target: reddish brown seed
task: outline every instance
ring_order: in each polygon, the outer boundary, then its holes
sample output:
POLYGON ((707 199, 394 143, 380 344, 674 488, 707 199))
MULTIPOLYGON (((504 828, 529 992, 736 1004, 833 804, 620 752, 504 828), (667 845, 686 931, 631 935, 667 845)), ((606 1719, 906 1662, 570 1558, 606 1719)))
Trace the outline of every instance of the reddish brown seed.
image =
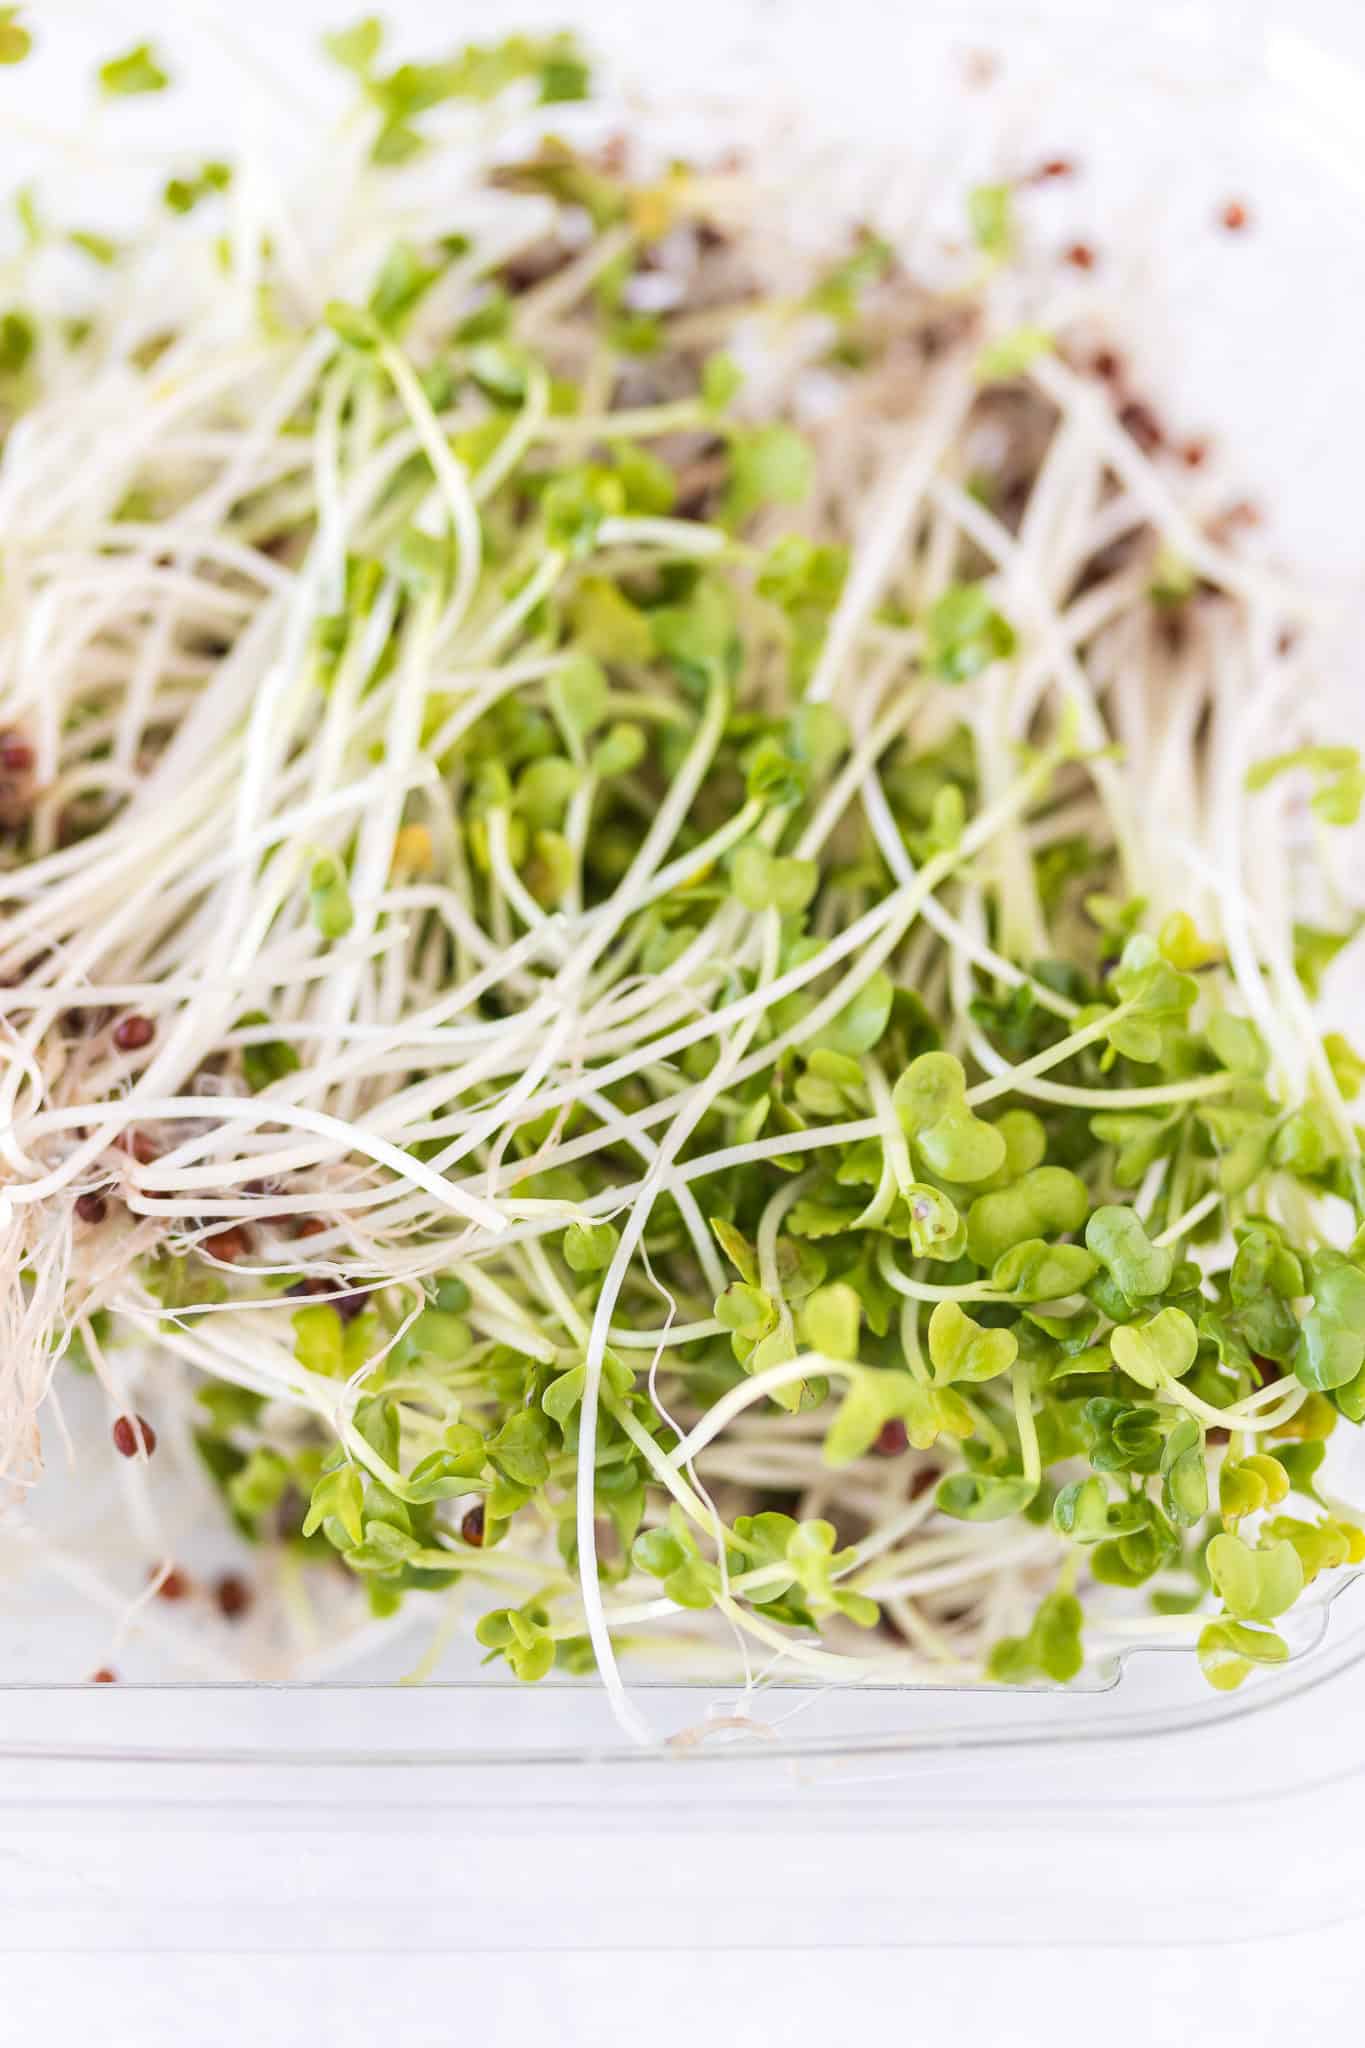
POLYGON ((1260 507, 1252 501, 1243 499, 1235 502, 1223 513, 1221 523, 1230 528, 1251 528, 1259 526, 1262 522, 1263 515, 1260 507))
POLYGON ((160 1150, 148 1134, 136 1129, 131 1129, 120 1134, 111 1142, 119 1149, 126 1151, 140 1164, 149 1164, 160 1157, 160 1150))
POLYGON ((97 1224, 105 1220, 107 1213, 107 1204, 104 1196, 90 1191, 78 1197, 74 1205, 77 1218, 88 1224, 97 1224))
POLYGON ((620 176, 626 171, 629 159, 629 139, 623 131, 617 131, 606 139, 599 152, 601 167, 609 176, 620 176))
POLYGON ((1276 650, 1279 655, 1286 656, 1292 652, 1298 643, 1298 636, 1296 630, 1290 626, 1281 629, 1276 638, 1276 650))
POLYGON ((904 1421, 893 1417, 882 1426, 872 1446, 874 1453, 883 1456, 896 1456, 908 1449, 908 1434, 904 1421))
POLYGON ((155 1430, 142 1416, 121 1415, 115 1421, 112 1428, 112 1439, 117 1450, 125 1457, 131 1458, 138 1454, 139 1444, 146 1456, 150 1457, 155 1450, 157 1440, 155 1430))
POLYGON ((235 1574, 227 1574, 218 1578, 213 1589, 213 1596, 222 1615, 229 1620, 235 1620, 247 1611, 252 1601, 251 1589, 245 1580, 235 1574))
POLYGON ((472 1547, 481 1547, 484 1541, 486 1518, 485 1504, 479 1501, 467 1511, 461 1520, 460 1531, 463 1540, 472 1547))
POLYGON ((1065 261, 1071 266, 1084 271, 1092 270, 1095 266, 1097 259, 1095 250, 1090 244, 1079 241, 1068 246, 1064 253, 1065 261))
POLYGON ((343 1324, 348 1324, 357 1319, 367 1307, 369 1298, 367 1292, 351 1291, 330 1296, 331 1305, 336 1311, 343 1324))
POLYGON ((1120 422, 1145 453, 1152 454, 1164 444, 1165 434, 1160 422, 1150 406, 1139 400, 1132 400, 1122 408, 1119 415, 1120 422))
POLYGON ((1207 459, 1209 451, 1208 443, 1199 437, 1185 441, 1180 450, 1181 459, 1187 468, 1196 469, 1202 466, 1207 459))
POLYGON ((1225 1444, 1229 1441, 1230 1433, 1227 1428, 1215 1425, 1206 1430, 1206 1442, 1214 1445, 1225 1444))
POLYGON ((1030 182, 1039 183, 1071 177, 1076 173, 1076 166, 1073 160, 1065 157, 1058 157, 1043 161, 1030 175, 1030 182))
POLYGON ((155 1026, 151 1019, 134 1013, 126 1017, 116 1026, 113 1035, 115 1046, 122 1051, 134 1051, 142 1049, 150 1043, 155 1035, 155 1026))
POLYGON ((10 775, 18 776, 30 773, 34 765, 35 757, 32 747, 17 733, 11 730, 0 734, 0 769, 10 775))
POLYGON ((323 1219, 316 1217, 304 1217, 294 1224, 293 1233, 296 1238, 304 1238, 320 1234, 329 1228, 323 1219))
MULTIPOLYGON (((166 1601, 178 1601, 187 1597, 192 1590, 190 1581, 186 1574, 174 1567, 165 1573, 156 1588, 156 1597, 166 1601)), ((159 1568, 154 1566, 149 1573, 149 1577, 155 1578, 159 1568)))
POLYGON ((242 1226, 233 1226, 212 1234, 201 1241, 200 1249, 207 1255, 220 1262, 231 1263, 248 1255, 252 1248, 249 1232, 242 1226))
POLYGON ((97 1684, 112 1684, 117 1682, 116 1674, 110 1667, 101 1667, 91 1674, 90 1682, 97 1684))
POLYGON ((1245 230, 1249 224, 1249 215, 1247 207, 1242 201, 1233 199, 1227 202, 1222 208, 1219 216, 1220 224, 1226 231, 1235 233, 1245 230))
POLYGON ((1106 348, 1097 351, 1093 357, 1091 365, 1094 374, 1109 382, 1116 381, 1121 373, 1122 367, 1121 360, 1114 350, 1106 348))
POLYGON ((915 1473, 910 1489, 911 1500, 920 1498, 936 1484, 940 1476, 939 1468, 927 1465, 915 1473))

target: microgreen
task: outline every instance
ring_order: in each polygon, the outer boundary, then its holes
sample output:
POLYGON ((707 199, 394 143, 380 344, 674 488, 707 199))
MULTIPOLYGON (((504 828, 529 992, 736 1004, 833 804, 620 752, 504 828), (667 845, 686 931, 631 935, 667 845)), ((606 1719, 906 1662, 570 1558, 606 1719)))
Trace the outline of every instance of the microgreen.
POLYGON ((955 585, 934 602, 924 623, 924 656, 929 673, 949 683, 962 683, 980 674, 990 664, 1010 657, 1016 646, 1015 631, 1006 618, 995 608, 985 587, 979 583, 955 585))
POLYGON ((799 503, 809 491, 813 475, 812 456, 807 442, 793 429, 782 422, 756 429, 736 430, 730 456, 730 482, 726 502, 727 515, 734 524, 741 524, 763 505, 799 503))
POLYGON ((30 53, 32 46, 32 35, 22 19, 23 8, 15 5, 0 7, 0 65, 14 65, 23 61, 30 53))
POLYGON ((984 254, 999 261, 1012 253, 1015 229, 1012 190, 1006 183, 981 184, 970 191, 967 198, 968 224, 974 241, 984 254))
POLYGON ((108 96, 135 96, 158 93, 167 89, 171 81, 150 43, 144 43, 134 47, 123 55, 106 61, 99 69, 98 77, 101 90, 108 96))
POLYGON ((1001 1638, 992 1646, 987 1667, 989 1676, 1012 1684, 1040 1677, 1063 1683, 1077 1675, 1083 1666, 1082 1628, 1084 1616, 1080 1601, 1072 1594, 1060 1592, 1047 1595, 1038 1607, 1026 1636, 1001 1638))
POLYGON ((340 939, 348 933, 353 921, 353 912, 344 869, 336 858, 329 855, 315 860, 310 871, 309 886, 313 920, 322 936, 328 939, 340 939))
POLYGON ((971 1183, 986 1179, 998 1171, 1005 1158, 1005 1141, 997 1129, 974 1115, 966 1103, 966 1076, 960 1063, 951 1054, 932 1052, 920 1055, 903 1073, 893 1091, 893 1103, 902 1127, 927 1167, 948 1180, 971 1183))
POLYGON ((1024 326, 1000 337, 985 346, 976 358, 976 377, 984 383, 1006 382, 1019 377, 1040 357, 1051 352, 1056 346, 1055 337, 1045 330, 1030 326, 1024 326))
POLYGON ((732 357, 721 351, 708 357, 702 367, 700 392, 705 409, 714 413, 724 413, 743 385, 743 374, 732 357))
POLYGON ((1074 1174, 1062 1167, 1041 1165, 1029 1169, 1004 1188, 978 1196, 967 1211, 967 1248, 972 1258, 985 1269, 992 1266, 1013 1247, 1026 1241, 1079 1230, 1086 1221, 1090 1200, 1084 1183, 1074 1174))
POLYGON ((180 214, 188 214, 204 199, 228 189, 232 179, 232 166, 221 160, 209 160, 204 163, 196 173, 187 177, 172 177, 163 188, 163 200, 170 212, 180 214))
MULTIPOLYGON (((355 145, 302 170, 286 233, 256 173, 225 210, 234 164, 177 157, 148 220, 119 244, 24 191, 0 339, 0 436, 12 529, 61 539, 22 550, 5 588, 18 650, 0 723, 0 974, 16 1052, 3 1085, 5 1325, 14 1357, 0 1456, 29 1486, 48 1379, 80 1371, 182 1433, 237 1534, 260 1549, 271 1641, 303 1641, 441 1595, 437 1653, 451 1628, 518 1680, 595 1671, 636 1734, 618 1657, 747 1655, 776 1677, 883 1671, 1063 1683, 1136 1639, 1183 1640, 1219 1689, 1289 1656, 1276 1622, 1365 1561, 1365 1535, 1327 1455, 1365 1416, 1365 1192, 1357 1119, 1365 1059, 1313 1009, 1322 979, 1359 928, 1341 841, 1365 794, 1358 750, 1319 742, 1281 687, 1279 593, 1129 437, 1119 504, 1103 383, 1075 375, 1077 335, 1000 323, 1001 263, 1020 261, 1016 308, 1042 304, 1010 183, 969 194, 970 253, 949 296, 920 282, 913 251, 860 232, 817 263, 748 174, 669 161, 642 111, 536 116, 594 91, 571 36, 522 34, 401 59, 372 15, 324 39, 355 145), (1247 705, 1287 749, 1246 769, 1247 705)), ((100 71, 135 125, 170 75, 144 43, 100 71)), ((31 10, 0 8, 0 62, 27 55, 31 10)))
POLYGON ((334 62, 364 79, 370 76, 378 60, 384 41, 384 27, 379 17, 369 16, 358 21, 349 28, 324 35, 322 42, 325 52, 334 62))
POLYGON ((888 243, 876 236, 863 234, 849 255, 822 275, 807 295, 807 304, 814 310, 828 314, 838 320, 848 320, 856 310, 861 295, 886 275, 894 260, 894 251, 888 243))
POLYGON ((1247 774, 1246 783, 1248 790, 1258 791, 1291 770, 1310 770, 1317 785, 1310 807, 1326 824, 1351 825, 1358 820, 1365 791, 1365 771, 1357 748, 1318 745, 1299 748, 1258 762, 1247 774))

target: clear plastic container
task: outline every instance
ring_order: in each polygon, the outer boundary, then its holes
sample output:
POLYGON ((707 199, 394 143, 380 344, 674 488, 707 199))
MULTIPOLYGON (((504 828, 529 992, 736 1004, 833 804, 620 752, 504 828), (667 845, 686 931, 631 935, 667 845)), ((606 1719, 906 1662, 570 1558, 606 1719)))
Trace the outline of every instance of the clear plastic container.
MULTIPOLYGON (((1300 1619, 1291 1666, 1230 1696, 1208 1692, 1187 1653, 1141 1652, 1090 1690, 772 1687, 744 1708, 716 1711, 714 1687, 642 1687, 652 1724, 675 1737, 660 1753, 632 1748, 590 1682, 521 1687, 493 1676, 427 1685, 0 1684, 0 1808, 25 1849, 22 1881, 0 1863, 7 1946, 216 1946, 228 1897, 234 1946, 404 1947, 437 1918, 455 1947, 692 1945, 717 1938, 766 1945, 988 1942, 1174 1939, 1196 1924, 1208 1939, 1322 1924, 1365 1906, 1365 1874, 1351 1849, 1365 1815, 1365 1761, 1351 1731, 1365 1703, 1365 1593, 1339 1573, 1332 1594, 1300 1619), (390 1881, 356 1884, 357 1856, 382 1869, 381 1836, 436 1837, 457 1830, 458 1855, 394 1857, 390 1881), (73 1809, 96 1827, 75 1902, 62 1846, 73 1809), (250 1893, 232 1897, 231 1835, 266 1840, 250 1893), (524 1883, 529 1858, 555 1855, 554 1907, 524 1883), (1273 1845, 1274 1887, 1254 1881, 1273 1845), (184 1880, 166 1878, 168 1841, 184 1880)), ((1219 437, 1240 485, 1265 503, 1276 552, 1310 568, 1345 622, 1362 607, 1357 400, 1360 317, 1365 310, 1365 82, 1341 59, 1243 0, 1162 15, 1106 4, 886 6, 885 0, 692 0, 683 8, 584 0, 579 9, 483 2, 477 32, 577 14, 584 34, 646 85, 781 101, 812 150, 851 134, 888 146, 928 232, 969 182, 1062 153, 1084 162, 1085 177, 1046 195, 1059 242, 1084 231, 1111 273, 1130 348, 1172 420, 1219 437), (1250 209, 1249 233, 1219 234, 1216 213, 1233 196, 1250 209)), ((335 6, 237 0, 231 32, 283 79, 335 6)), ((96 1643, 88 1600, 27 1608, 25 1670, 41 1680, 96 1643)), ((223 129, 203 79, 173 118, 209 136, 223 129)), ((1342 690, 1359 727, 1360 644, 1343 631, 1342 690)), ((122 7, 100 8, 100 46, 112 41, 122 7)), ((425 7, 389 7, 420 39, 425 7)), ((89 33, 72 29, 64 54, 90 51, 89 33)))

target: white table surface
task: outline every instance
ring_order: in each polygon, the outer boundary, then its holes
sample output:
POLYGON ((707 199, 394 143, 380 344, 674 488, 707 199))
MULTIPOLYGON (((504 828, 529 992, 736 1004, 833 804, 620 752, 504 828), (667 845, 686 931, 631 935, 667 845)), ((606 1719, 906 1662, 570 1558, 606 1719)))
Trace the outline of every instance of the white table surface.
MULTIPOLYGON (((1329 2047, 1357 2038, 1365 1969, 1365 1919, 1352 1908, 1344 1921, 1279 1938, 1210 1948, 1197 1935, 1182 1947, 1068 1949, 1063 1924, 1055 1948, 804 1950, 713 1945, 708 1950, 462 1953, 454 1957, 439 1927, 416 1932, 415 1953, 161 1953, 151 1935, 142 1954, 16 1953, 0 1919, 0 2041, 63 2045, 89 2038, 108 2048, 308 2043, 330 2048, 468 2041, 485 2048, 586 2042, 761 2048, 769 2044, 875 2039, 881 2026, 928 2048, 1013 2048, 1065 2038, 1194 2043, 1207 2048, 1317 2039, 1329 2047)), ((1264 10, 1246 0, 1246 14, 1273 13, 1365 65, 1365 7, 1357 0, 1303 0, 1264 10)), ((343 0, 203 0, 253 35, 269 34, 268 24, 330 22, 364 10, 343 0)), ((272 1852, 272 1837, 226 1827, 211 1848, 227 1896, 241 1896, 272 1852)), ((92 1842, 79 1809, 66 1813, 56 1862, 48 1842, 45 1882, 68 1882, 73 1900, 85 1895, 92 1842)), ((477 6, 399 0, 384 11, 477 34, 477 6)), ((9 1897, 22 1892, 34 1838, 9 1830, 0 1840, 9 1897)), ((83 11, 90 20, 128 19, 128 7, 39 0, 33 18, 83 11)), ((152 34, 178 11, 173 0, 144 0, 134 18, 152 34)), ((591 31, 596 0, 567 0, 562 13, 591 31)), ((1130 0, 1089 0, 1099 34, 1110 6, 1131 14, 1130 0)), ((1227 1870, 1226 1882, 1274 1883, 1273 1871, 1227 1870)), ((526 1884, 553 1886, 554 1869, 530 1869, 526 1884)), ((837 1866, 828 1873, 832 1891, 847 1877, 837 1866)), ((185 1853, 168 1834, 165 1856, 185 1853)))
POLYGON ((394 1960, 376 1953, 324 1958, 257 1954, 80 1958, 4 1956, 0 1978, 5 2040, 63 2047, 87 2039, 112 2048, 238 2048, 255 2041, 265 2048, 429 2048, 464 2041, 495 2048, 805 2048, 882 2038, 954 2048, 1037 2048, 1063 2040, 1096 2040, 1114 2048, 1170 2043, 1193 2048, 1257 2048, 1311 2041, 1338 2048, 1358 2039, 1365 1924, 1357 1922, 1271 1943, 1215 1948, 944 1952, 933 1957, 886 1950, 792 1954, 748 1949, 575 1954, 421 1955, 394 1960))

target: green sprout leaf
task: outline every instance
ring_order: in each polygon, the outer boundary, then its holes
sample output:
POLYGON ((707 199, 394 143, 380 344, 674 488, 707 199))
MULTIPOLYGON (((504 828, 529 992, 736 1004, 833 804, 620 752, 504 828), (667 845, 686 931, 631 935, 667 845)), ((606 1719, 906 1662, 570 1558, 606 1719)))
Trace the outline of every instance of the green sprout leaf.
POLYGON ((238 1516, 247 1521, 253 1521, 269 1513, 281 1503, 291 1482, 291 1469, 288 1461, 270 1446, 258 1446, 228 1481, 226 1491, 229 1503, 238 1516))
POLYGON ((306 1517, 302 1525, 302 1534, 307 1538, 331 1520, 337 1522, 349 1543, 357 1547, 362 1541, 363 1530, 362 1515, 363 1487, 360 1472, 351 1464, 323 1475, 314 1487, 306 1517))
POLYGON ((786 1556, 812 1615, 838 1613, 862 1628, 875 1627, 880 1615, 876 1603, 866 1596, 842 1589, 834 1583, 834 1574, 856 1562, 858 1553, 854 1549, 835 1550, 837 1538, 833 1525, 823 1519, 797 1524, 787 1542, 786 1556))
POLYGON ((1005 1157, 1005 1141, 998 1129, 975 1117, 965 1102, 966 1078, 961 1063, 948 1053, 933 1052, 920 1055, 902 1074, 893 1091, 894 1106, 902 1126, 928 1168, 948 1180, 970 1183, 985 1179, 1000 1169, 1005 1157))
POLYGON ((1105 1396, 1093 1396, 1084 1403, 1083 1416, 1089 1460, 1097 1472, 1121 1471, 1156 1472, 1165 1444, 1157 1408, 1133 1405, 1105 1396))
POLYGON ((1024 1302, 1058 1301, 1083 1289, 1098 1270, 1098 1262, 1093 1253, 1082 1247, 1070 1245, 1051 1245, 1041 1239, 1028 1239, 1011 1247, 995 1264, 991 1277, 993 1287, 1024 1302))
POLYGON ((958 1209, 944 1193, 926 1183, 912 1182, 903 1190, 911 1247, 917 1257, 954 1262, 966 1247, 966 1228, 958 1209))
POLYGON ((861 295, 885 276, 894 261, 894 251, 888 243, 875 236, 863 233, 849 256, 824 273, 807 296, 806 303, 812 310, 825 313, 843 323, 855 316, 861 295))
POLYGON ((170 77, 159 61, 151 43, 141 43, 120 57, 109 60, 99 68, 98 78, 101 90, 108 96, 136 96, 164 91, 170 85, 170 77))
POLYGON ((619 1234, 611 1223, 584 1224, 575 1222, 569 1226, 564 1235, 563 1252, 566 1263, 575 1274, 586 1275, 604 1271, 610 1264, 619 1240, 619 1234))
POLYGON ((22 9, 16 5, 0 8, 0 65, 10 66, 20 63, 29 55, 32 48, 32 35, 20 18, 22 9))
POLYGON ((809 444, 793 427, 780 423, 736 433, 731 452, 730 481, 726 498, 726 516, 733 525, 741 525, 764 504, 798 504, 809 492, 813 476, 813 457, 809 444))
POLYGON ((747 844, 738 849, 732 862, 731 877, 736 897, 745 908, 756 912, 773 908, 785 915, 800 914, 813 899, 819 880, 819 870, 816 862, 772 855, 759 845, 747 844))
POLYGON ((359 21, 349 28, 324 35, 322 41, 323 50, 334 62, 363 79, 369 79, 379 58, 384 40, 384 26, 378 17, 370 16, 359 21))
POLYGON ((798 1326, 804 1343, 827 1358, 846 1361, 857 1358, 863 1304, 857 1292, 850 1284, 841 1281, 817 1288, 806 1297, 798 1317, 798 1326))
MULTIPOLYGON (((242 1070, 248 1087, 254 1094, 300 1068, 300 1059, 293 1046, 284 1040, 267 1040, 242 1047, 242 1070)), ((264 1011, 247 1012, 237 1020, 236 1029, 268 1026, 271 1020, 264 1011)))
POLYGON ((1180 1380, 1193 1364, 1198 1350, 1197 1332, 1189 1317, 1180 1309, 1167 1307, 1145 1322, 1122 1325, 1112 1331, 1109 1339, 1110 1349, 1118 1367, 1141 1386, 1152 1391, 1158 1390, 1168 1379, 1180 1380))
POLYGON ((710 1227, 721 1249, 745 1282, 757 1287, 759 1274, 757 1255, 751 1243, 732 1223, 721 1217, 710 1217, 710 1227))
POLYGON ((1090 1206, 1089 1192, 1078 1176, 1058 1166, 1041 1166, 1028 1170, 1007 1187, 980 1195, 971 1205, 967 1218, 968 1253, 980 1265, 990 1269, 1015 1244, 1074 1231, 1084 1225, 1090 1206))
POLYGON ((1084 1661, 1082 1634, 1084 1616, 1081 1604, 1073 1594, 1057 1591, 1043 1598, 1026 1637, 1002 1638, 992 1647, 987 1665, 987 1676, 999 1682, 1020 1683, 1039 1676, 1064 1684, 1081 1672, 1084 1661))
POLYGON ((1141 1220, 1131 1207, 1108 1205, 1096 1209, 1086 1222, 1085 1241, 1116 1285, 1131 1303, 1162 1295, 1169 1285, 1174 1265, 1174 1253, 1151 1243, 1141 1220))
POLYGON ((1013 628, 992 603, 984 583, 952 585, 932 606, 924 623, 924 661, 929 674, 956 685, 971 680, 995 662, 1010 657, 1017 644, 1013 628))
POLYGON ((1347 1385, 1365 1368, 1365 1273, 1343 1254, 1328 1250, 1316 1254, 1309 1264, 1308 1280, 1313 1294, 1313 1306, 1303 1322, 1293 1357, 1294 1372, 1302 1384, 1315 1391, 1329 1392, 1347 1385))
POLYGON ((383 337, 379 323, 372 312, 349 305, 341 300, 329 301, 324 310, 324 318, 328 326, 346 346, 361 353, 373 353, 381 344, 383 337))
POLYGON ((1057 340, 1048 331, 1035 326, 1022 326, 988 343, 980 352, 976 360, 975 373, 979 383, 1010 382, 1019 377, 1040 357, 1055 350, 1057 340))
POLYGON ((38 342, 38 331, 31 317, 23 312, 11 308, 0 317, 0 376, 17 377, 22 373, 32 357, 38 342))
POLYGON ((1081 1481, 1073 1481, 1061 1489, 1053 1503, 1052 1520, 1057 1531, 1079 1544, 1090 1545, 1111 1536, 1108 1494, 1104 1481, 1096 1475, 1081 1481))
POLYGON ((408 242, 400 240, 394 244, 385 261, 370 297, 369 310, 380 327, 392 335, 400 334, 412 313, 440 274, 437 268, 423 262, 416 249, 408 242))
POLYGON ((1155 941, 1145 934, 1136 934, 1126 943, 1119 965, 1111 979, 1121 1005, 1107 1035, 1114 1050, 1126 1057, 1149 1065, 1163 1058, 1173 1029, 1181 1028, 1200 991, 1194 977, 1175 971, 1162 956, 1155 941))
POLYGON ((1224 1532, 1213 1537, 1207 1546, 1206 1561, 1212 1584, 1230 1612, 1242 1621, 1269 1622, 1290 1608, 1304 1588, 1304 1573, 1294 1545, 1282 1540, 1255 1551, 1235 1535, 1224 1532))
POLYGON ((1209 1498, 1204 1433, 1196 1418, 1187 1415, 1180 1418, 1168 1435, 1161 1454, 1162 1496, 1163 1509, 1173 1523, 1186 1527, 1194 1527, 1208 1512, 1209 1498))
POLYGON ((961 1440, 970 1437, 975 1427, 973 1416, 962 1399, 946 1387, 926 1387, 906 1371, 888 1368, 863 1370, 851 1384, 824 1440, 824 1461, 832 1467, 839 1467, 866 1453, 888 1422, 904 1422, 908 1444, 917 1449, 928 1449, 944 1435, 961 1440))
POLYGON ((937 1383, 947 1385, 957 1381, 979 1382, 991 1379, 1010 1369, 1018 1353, 1018 1340, 1011 1330, 981 1328, 954 1301, 937 1302, 928 1325, 928 1345, 937 1383))
POLYGON ((1021 1477, 997 1476, 963 1471, 949 1476, 940 1482, 935 1497, 938 1508, 955 1519, 970 1521, 996 1521, 1018 1514, 1031 1502, 1037 1491, 1037 1483, 1021 1477))
POLYGON ((995 260, 1004 260, 1012 253, 1014 237, 1013 200, 1012 188, 1007 184, 980 184, 969 191, 967 199, 968 223, 973 240, 983 253, 995 260))
POLYGON ((1322 978, 1338 957, 1365 928, 1365 913, 1358 913, 1343 931, 1318 927, 1305 922, 1296 922, 1293 930, 1295 971, 1307 994, 1315 1001, 1322 994, 1322 978))
POLYGON ((522 1607, 498 1609, 483 1616, 475 1626, 475 1639, 494 1655, 501 1655, 517 1678, 530 1684, 547 1675, 555 1664, 555 1642, 550 1632, 548 1611, 537 1603, 529 1602, 522 1607))
POLYGON ((709 412, 720 414, 726 411, 743 384, 743 376, 733 358, 727 354, 719 352, 707 357, 702 367, 701 382, 701 393, 705 407, 709 412))
POLYGON ((346 937, 353 924, 353 911, 344 868, 336 856, 326 855, 316 859, 310 871, 309 890, 313 921, 321 935, 329 941, 346 937))
POLYGON ((1262 760, 1247 771, 1246 786, 1249 791, 1258 792, 1286 773, 1297 770, 1311 771, 1317 785, 1311 807, 1324 822, 1335 825, 1352 825, 1358 822, 1365 791, 1365 774, 1358 749, 1340 746, 1309 745, 1262 760))
POLYGON ((873 1050, 880 1042, 890 1022, 895 993, 890 977, 878 969, 834 1018, 805 1043, 812 1050, 823 1049, 855 1058, 873 1050))
POLYGON ((1220 1618, 1207 1624, 1199 1637, 1198 1654, 1201 1668, 1207 1681, 1218 1690, 1229 1691, 1240 1685, 1255 1666, 1281 1664, 1289 1658, 1288 1646, 1273 1629, 1253 1628, 1239 1622, 1220 1618))
POLYGON ((190 177, 173 177, 167 180, 162 192, 163 202, 169 211, 178 214, 188 214, 203 200, 228 189, 232 180, 231 165, 219 160, 206 161, 197 173, 190 177))
POLYGON ((1252 1454, 1242 1459, 1225 1459, 1219 1473, 1219 1510, 1226 1525, 1278 1503, 1289 1491, 1289 1474, 1277 1458, 1260 1454, 1252 1454))

